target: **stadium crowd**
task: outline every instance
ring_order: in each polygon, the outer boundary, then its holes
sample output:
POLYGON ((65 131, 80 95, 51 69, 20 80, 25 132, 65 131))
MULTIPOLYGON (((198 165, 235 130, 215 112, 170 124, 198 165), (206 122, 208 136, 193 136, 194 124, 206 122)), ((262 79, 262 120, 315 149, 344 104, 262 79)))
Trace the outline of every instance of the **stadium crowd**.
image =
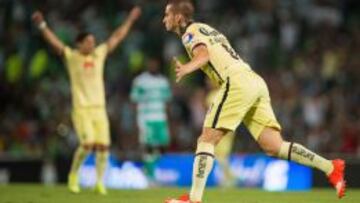
MULTIPOLYGON (((360 157, 360 9, 359 2, 355 0, 336 1, 332 0, 229 0, 225 1, 209 0, 197 1, 198 15, 196 20, 209 22, 227 35, 235 48, 268 83, 274 108, 282 126, 284 134, 289 140, 296 139, 313 150, 323 153, 344 153, 360 157)), ((74 149, 76 142, 70 119, 71 103, 69 81, 62 59, 56 56, 41 38, 37 28, 31 24, 31 13, 36 9, 42 10, 45 14, 49 24, 66 44, 72 44, 77 33, 84 29, 93 33, 101 40, 106 38, 117 24, 121 23, 134 1, 107 0, 103 1, 89 1, 51 0, 41 1, 1 0, 0 6, 0 156, 24 157, 35 156, 40 157, 69 156, 74 149)), ((207 90, 204 76, 200 73, 180 84, 174 83, 171 62, 172 55, 186 60, 183 48, 175 36, 166 33, 161 22, 164 1, 138 1, 143 8, 143 15, 130 35, 117 51, 111 55, 106 64, 106 77, 107 107, 111 121, 112 149, 120 158, 137 159, 140 153, 135 119, 135 112, 129 98, 129 93, 133 78, 145 69, 147 59, 154 58, 160 61, 162 72, 168 76, 172 84, 173 96, 170 106, 170 120, 172 143, 169 151, 176 152, 193 151, 206 112, 205 101, 207 90)), ((240 128, 233 152, 258 152, 256 143, 240 128)))

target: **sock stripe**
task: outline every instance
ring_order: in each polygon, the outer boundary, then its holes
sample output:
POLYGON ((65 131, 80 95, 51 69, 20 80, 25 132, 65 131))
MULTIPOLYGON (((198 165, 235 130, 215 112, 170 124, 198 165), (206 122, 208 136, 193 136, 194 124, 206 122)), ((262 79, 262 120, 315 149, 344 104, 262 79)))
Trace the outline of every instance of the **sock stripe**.
POLYGON ((213 154, 206 152, 200 152, 195 155, 196 156, 204 155, 209 156, 213 158, 215 158, 214 154, 213 154))
POLYGON ((294 143, 292 142, 291 141, 288 153, 288 161, 291 161, 291 154, 292 148, 294 143))

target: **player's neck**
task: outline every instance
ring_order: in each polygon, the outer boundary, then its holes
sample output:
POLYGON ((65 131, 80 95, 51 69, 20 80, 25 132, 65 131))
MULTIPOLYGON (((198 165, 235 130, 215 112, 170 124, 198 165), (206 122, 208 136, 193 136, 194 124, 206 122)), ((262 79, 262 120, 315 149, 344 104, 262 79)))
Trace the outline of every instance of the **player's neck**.
POLYGON ((149 74, 153 76, 158 76, 159 74, 159 72, 155 71, 148 71, 149 74))
POLYGON ((185 33, 187 29, 193 22, 193 20, 189 20, 187 21, 183 21, 180 25, 178 29, 177 33, 180 37, 185 33))
POLYGON ((81 50, 82 49, 77 49, 78 53, 83 56, 88 56, 93 52, 91 51, 89 52, 81 50))

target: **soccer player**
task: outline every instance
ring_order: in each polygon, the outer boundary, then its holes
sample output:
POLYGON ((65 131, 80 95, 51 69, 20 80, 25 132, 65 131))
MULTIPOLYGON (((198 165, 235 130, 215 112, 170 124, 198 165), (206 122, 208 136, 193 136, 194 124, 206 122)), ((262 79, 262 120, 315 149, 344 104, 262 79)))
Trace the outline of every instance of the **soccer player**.
POLYGON ((90 152, 96 151, 96 163, 97 181, 95 189, 99 194, 108 194, 103 182, 103 178, 109 154, 110 136, 108 119, 106 111, 104 80, 103 75, 104 65, 107 55, 112 52, 127 35, 131 27, 141 14, 141 9, 138 7, 134 7, 123 24, 119 26, 107 40, 107 41, 96 46, 95 36, 90 33, 84 32, 79 34, 76 38, 76 48, 74 49, 64 44, 58 38, 48 26, 41 12, 37 11, 31 17, 40 30, 43 37, 51 46, 64 60, 70 77, 72 97, 72 120, 80 143, 74 155, 72 164, 68 179, 68 187, 71 192, 76 193, 80 192, 78 173, 80 166, 90 152))
POLYGON ((146 172, 150 181, 154 182, 155 174, 155 164, 160 154, 164 152, 170 143, 170 139, 167 118, 167 104, 171 98, 171 92, 170 85, 167 79, 160 73, 159 69, 160 63, 158 59, 154 58, 150 58, 147 62, 147 70, 139 75, 134 79, 131 91, 131 100, 135 103, 137 111, 137 122, 139 131, 140 143, 145 151, 144 158, 146 172))
POLYGON ((234 50, 224 35, 215 29, 204 23, 193 22, 192 18, 194 11, 194 6, 190 0, 169 0, 166 6, 163 21, 167 31, 172 31, 182 38, 182 42, 191 59, 188 63, 182 64, 174 57, 177 83, 185 76, 199 69, 206 73, 212 80, 221 86, 207 114, 204 122, 203 131, 198 140, 193 170, 192 187, 189 195, 185 195, 177 199, 166 200, 167 203, 194 203, 201 202, 207 178, 213 166, 214 158, 214 148, 227 133, 235 130, 242 121, 263 150, 269 155, 289 160, 322 170, 336 190, 339 198, 343 197, 345 192, 344 170, 345 164, 343 160, 327 160, 299 144, 283 140, 281 134, 281 127, 274 115, 267 86, 264 80, 249 67, 234 50))

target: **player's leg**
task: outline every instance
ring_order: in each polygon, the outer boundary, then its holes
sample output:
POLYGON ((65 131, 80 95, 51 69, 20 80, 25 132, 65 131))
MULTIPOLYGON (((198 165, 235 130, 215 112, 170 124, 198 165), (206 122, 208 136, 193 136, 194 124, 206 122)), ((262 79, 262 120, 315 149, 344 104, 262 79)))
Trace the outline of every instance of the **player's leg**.
POLYGON ((213 166, 214 159, 215 147, 226 134, 234 131, 243 118, 245 114, 252 105, 256 98, 256 91, 248 91, 252 86, 250 83, 240 84, 236 81, 231 81, 228 77, 226 82, 220 89, 215 97, 212 105, 208 111, 204 123, 204 128, 202 133, 198 140, 193 170, 193 181, 190 196, 190 200, 193 202, 199 202, 201 201, 207 178, 213 166), (248 95, 245 97, 242 95, 248 95))
POLYGON ((190 193, 190 200, 193 202, 201 202, 207 179, 209 174, 212 170, 215 156, 215 147, 223 137, 228 131, 224 130, 208 128, 204 128, 202 134, 198 139, 197 150, 196 148, 195 158, 193 166, 192 185, 190 193))
POLYGON ((110 140, 110 136, 109 123, 107 115, 106 110, 105 108, 101 108, 99 109, 95 109, 93 113, 94 119, 95 137, 96 167, 97 180, 96 184, 95 189, 98 193, 103 195, 107 194, 107 191, 104 182, 104 177, 107 166, 109 156, 110 140))
MULTIPOLYGON (((241 74, 242 80, 236 80, 230 81, 230 78, 224 83, 217 93, 210 108, 209 108, 205 119, 203 132, 198 141, 194 163, 193 172, 193 180, 189 201, 185 196, 181 198, 180 202, 189 203, 201 202, 202 197, 207 178, 213 166, 215 145, 228 133, 234 131, 241 122, 248 111, 253 105, 258 96, 258 90, 254 89, 255 85, 252 79, 253 75, 249 73, 245 72, 241 74)), ((171 200, 167 202, 179 202, 179 200, 171 200)))
POLYGON ((156 164, 161 154, 161 149, 165 148, 169 145, 170 141, 169 131, 168 126, 166 120, 148 120, 144 123, 145 127, 143 131, 145 149, 144 162, 145 163, 144 167, 148 177, 151 182, 151 183, 156 184, 155 181, 155 170, 156 164))
POLYGON ((109 156, 109 145, 103 144, 97 144, 95 145, 96 155, 96 168, 97 180, 95 188, 96 192, 97 192, 102 195, 106 195, 107 193, 107 191, 104 182, 104 176, 107 166, 107 164, 109 156))
POLYGON ((342 198, 345 188, 345 184, 343 178, 344 161, 331 161, 324 158, 306 148, 300 144, 296 143, 290 143, 283 140, 280 133, 281 129, 280 125, 277 121, 272 109, 268 90, 264 81, 260 78, 259 83, 263 90, 259 99, 255 105, 250 110, 245 117, 244 122, 248 129, 257 141, 262 149, 269 155, 289 160, 318 169, 324 172, 327 176, 334 180, 332 181, 333 185, 339 183, 338 196, 342 198), (334 172, 338 175, 332 175, 334 172), (330 177, 334 176, 335 178, 330 177))
POLYGON ((72 115, 72 119, 75 130, 78 137, 79 143, 80 143, 73 157, 72 163, 68 178, 68 187, 71 192, 76 193, 80 192, 78 172, 82 164, 87 157, 92 151, 94 147, 93 142, 94 142, 93 133, 92 129, 91 122, 87 117, 87 112, 83 108, 78 110, 73 110, 72 115))
POLYGON ((145 147, 144 145, 145 151, 143 157, 144 164, 144 168, 146 175, 151 183, 152 184, 154 183, 155 175, 155 168, 156 162, 159 157, 159 151, 156 146, 146 145, 145 147))
POLYGON ((230 131, 229 131, 219 143, 215 148, 215 155, 218 162, 223 172, 223 176, 224 176, 220 184, 225 187, 230 187, 235 186, 236 182, 236 179, 230 168, 229 157, 231 153, 232 148, 235 136, 234 132, 230 131))
POLYGON ((142 158, 144 163, 144 167, 143 169, 147 177, 147 178, 151 183, 152 185, 154 178, 154 174, 155 162, 157 158, 156 147, 156 139, 153 137, 156 132, 156 129, 152 129, 151 121, 143 119, 138 118, 139 139, 142 150, 142 158))
POLYGON ((77 149, 73 157, 73 161, 72 162, 70 171, 68 177, 68 187, 70 191, 74 193, 78 193, 80 192, 79 179, 79 170, 82 164, 86 158, 91 152, 93 148, 93 145, 91 144, 80 144, 77 149))
POLYGON ((324 158, 320 156, 298 143, 292 142, 291 143, 283 140, 279 131, 276 129, 268 127, 265 127, 259 136, 258 141, 259 144, 266 154, 284 159, 289 160, 308 166, 318 169, 322 171, 328 176, 333 170, 333 166, 331 161, 324 158))
POLYGON ((268 127, 265 127, 259 136, 258 141, 260 146, 268 155, 277 157, 315 168, 325 173, 325 174, 337 190, 338 196, 340 199, 344 195, 345 191, 344 170, 344 161, 340 160, 335 160, 331 161, 313 152, 302 145, 298 143, 284 141, 281 136, 279 131, 276 129, 268 127))
POLYGON ((203 195, 205 189, 208 176, 212 170, 215 157, 215 146, 232 130, 220 129, 216 129, 205 127, 201 135, 198 139, 194 162, 193 165, 192 186, 191 187, 190 194, 181 196, 178 200, 173 199, 167 200, 166 203, 200 203, 202 199, 203 195))

